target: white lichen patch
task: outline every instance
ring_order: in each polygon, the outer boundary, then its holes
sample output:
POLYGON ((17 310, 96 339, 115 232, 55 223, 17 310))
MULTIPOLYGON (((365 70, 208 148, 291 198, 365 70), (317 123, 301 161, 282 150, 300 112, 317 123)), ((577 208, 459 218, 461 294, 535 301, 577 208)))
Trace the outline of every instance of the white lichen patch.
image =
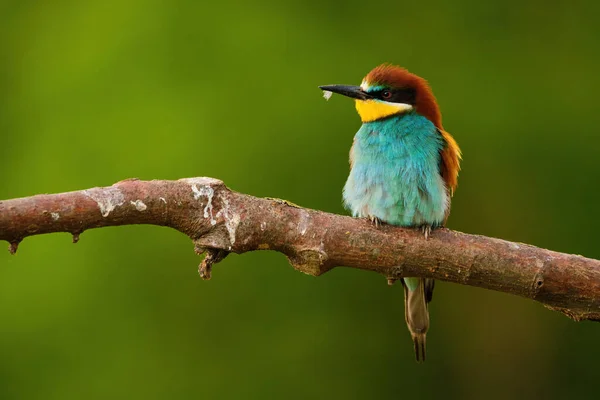
POLYGON ((330 99, 333 93, 330 91, 324 90, 323 92, 323 96, 327 102, 330 99))
POLYGON ((223 214, 225 221, 225 225, 229 235, 230 243, 229 250, 235 244, 236 238, 236 232, 240 222, 240 216, 237 214, 233 214, 230 209, 230 205, 228 199, 224 196, 220 196, 223 206, 223 214))
POLYGON ((210 217, 210 221, 211 225, 215 225, 216 221, 213 216, 213 207, 212 202, 214 194, 214 189, 209 186, 200 186, 200 189, 196 184, 192 184, 191 187, 193 193, 194 199, 199 200, 203 197, 207 197, 207 202, 204 208, 204 213, 203 215, 205 219, 210 217))
POLYGON ((192 185, 191 187, 193 194, 195 200, 197 200, 201 198, 202 197, 202 193, 201 192, 198 188, 197 185, 192 185))
POLYGON ((138 211, 145 211, 147 208, 147 206, 139 199, 134 202, 135 201, 130 201, 131 205, 133 205, 136 209, 138 211))
MULTIPOLYGON (((222 181, 217 179, 206 177, 196 177, 192 178, 188 178, 178 179, 181 181, 190 184, 195 199, 199 201, 201 197, 207 197, 207 203, 204 209, 204 218, 210 218, 211 225, 216 225, 217 222, 213 215, 213 206, 212 201, 215 193, 212 186, 224 185, 222 181)), ((219 215, 217 212, 217 218, 219 215)))
POLYGON ((121 191, 121 190, 115 187, 108 187, 106 188, 94 188, 82 191, 84 192, 82 193, 96 202, 103 217, 107 217, 115 208, 122 205, 125 201, 125 197, 121 191))
POLYGON ((56 221, 60 218, 60 214, 56 212, 51 212, 50 214, 52 219, 55 221, 56 221))
POLYGON ((308 212, 304 211, 302 211, 300 216, 300 220, 298 224, 298 229, 301 235, 304 236, 308 228, 309 222, 309 216, 308 212))

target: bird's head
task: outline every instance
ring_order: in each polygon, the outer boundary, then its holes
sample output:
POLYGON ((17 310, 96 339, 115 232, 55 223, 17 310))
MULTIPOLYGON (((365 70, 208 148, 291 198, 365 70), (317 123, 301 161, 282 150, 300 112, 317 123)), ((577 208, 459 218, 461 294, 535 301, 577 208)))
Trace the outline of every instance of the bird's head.
POLYGON ((337 85, 319 86, 323 90, 339 94, 356 99, 356 108, 363 122, 370 122, 415 110, 419 114, 429 119, 437 127, 442 130, 441 115, 435 98, 426 80, 398 66, 383 64, 370 71, 359 86, 337 85))

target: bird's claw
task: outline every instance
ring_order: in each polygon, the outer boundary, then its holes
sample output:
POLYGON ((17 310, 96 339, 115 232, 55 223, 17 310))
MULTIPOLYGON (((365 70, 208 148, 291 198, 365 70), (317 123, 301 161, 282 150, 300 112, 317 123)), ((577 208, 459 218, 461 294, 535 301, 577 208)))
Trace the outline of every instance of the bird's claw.
POLYGON ((382 225, 382 223, 380 219, 374 216, 369 216, 368 218, 373 225, 377 228, 382 225))
POLYGON ((421 225, 421 230, 424 235, 426 240, 428 239, 431 234, 432 229, 431 225, 423 225, 422 227, 421 225))

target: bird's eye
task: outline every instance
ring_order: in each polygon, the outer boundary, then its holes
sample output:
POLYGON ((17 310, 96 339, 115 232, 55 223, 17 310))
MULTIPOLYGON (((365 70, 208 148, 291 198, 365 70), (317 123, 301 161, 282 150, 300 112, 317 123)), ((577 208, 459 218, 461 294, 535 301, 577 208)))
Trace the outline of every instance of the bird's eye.
POLYGON ((383 90, 381 94, 382 98, 387 100, 391 99, 392 95, 392 92, 388 90, 383 90))

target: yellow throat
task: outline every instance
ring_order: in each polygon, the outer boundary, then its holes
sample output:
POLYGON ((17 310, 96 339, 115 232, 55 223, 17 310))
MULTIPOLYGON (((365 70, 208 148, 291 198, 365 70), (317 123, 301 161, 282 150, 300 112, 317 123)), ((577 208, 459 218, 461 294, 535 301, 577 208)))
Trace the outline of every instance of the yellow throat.
POLYGON ((413 108, 411 105, 402 103, 391 103, 375 100, 356 100, 356 109, 363 123, 373 121, 411 110, 413 108))

